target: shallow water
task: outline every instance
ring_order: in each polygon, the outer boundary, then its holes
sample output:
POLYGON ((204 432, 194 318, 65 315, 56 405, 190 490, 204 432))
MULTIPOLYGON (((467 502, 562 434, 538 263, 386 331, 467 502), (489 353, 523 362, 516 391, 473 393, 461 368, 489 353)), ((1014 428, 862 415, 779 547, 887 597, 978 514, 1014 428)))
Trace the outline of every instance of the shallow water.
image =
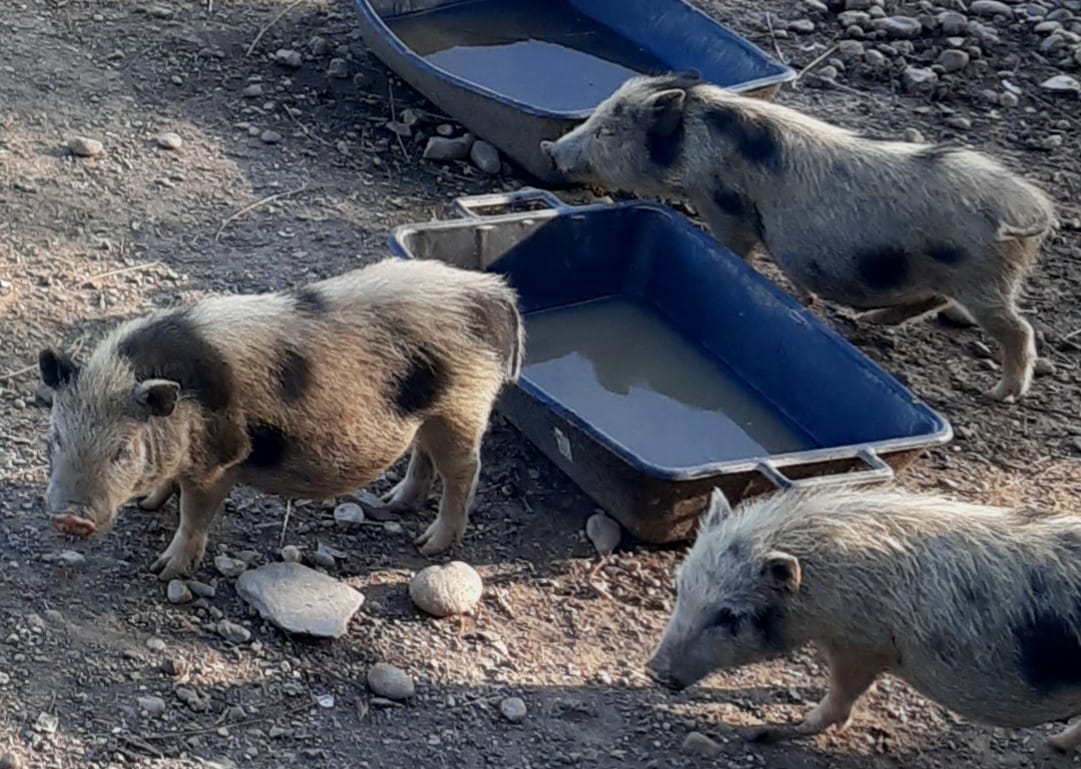
POLYGON ((408 46, 435 66, 486 87, 502 95, 547 110, 560 112, 592 109, 632 75, 666 69, 662 63, 644 49, 580 13, 564 0, 476 0, 443 6, 436 9, 386 18, 387 26, 408 46))
POLYGON ((527 357, 523 377, 622 445, 653 464, 669 467, 688 467, 711 462, 746 459, 814 448, 816 444, 736 375, 671 326, 652 309, 624 298, 609 298, 527 315, 527 357))

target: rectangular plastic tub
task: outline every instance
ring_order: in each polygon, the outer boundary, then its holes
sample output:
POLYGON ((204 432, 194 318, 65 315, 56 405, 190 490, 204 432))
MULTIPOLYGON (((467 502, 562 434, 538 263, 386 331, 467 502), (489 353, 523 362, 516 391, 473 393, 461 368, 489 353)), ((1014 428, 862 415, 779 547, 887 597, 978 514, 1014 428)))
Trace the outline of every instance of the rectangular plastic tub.
POLYGON ((556 140, 586 117, 631 74, 696 69, 708 82, 769 99, 795 72, 681 0, 356 0, 364 43, 382 62, 442 110, 491 143, 528 172, 550 185, 562 182, 538 148, 542 140, 556 140))
POLYGON ((506 389, 498 410, 594 500, 642 541, 667 542, 687 537, 716 486, 733 502, 778 487, 887 480, 927 447, 951 440, 951 426, 877 365, 744 262, 672 209, 646 202, 569 207, 545 191, 525 190, 515 193, 457 200, 463 219, 402 226, 391 235, 391 248, 402 257, 443 260, 459 267, 503 273, 519 293, 528 333, 526 363, 518 385, 506 389))

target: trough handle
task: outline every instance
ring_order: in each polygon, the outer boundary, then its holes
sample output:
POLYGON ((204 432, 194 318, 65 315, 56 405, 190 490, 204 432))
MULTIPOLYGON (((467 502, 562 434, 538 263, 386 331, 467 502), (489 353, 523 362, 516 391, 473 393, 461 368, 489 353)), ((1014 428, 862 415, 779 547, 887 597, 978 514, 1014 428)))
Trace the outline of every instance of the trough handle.
POLYGON ((526 187, 509 193, 496 193, 462 197, 455 200, 453 205, 461 218, 472 219, 484 219, 499 216, 501 214, 484 214, 478 213, 477 209, 493 208, 501 206, 510 206, 520 202, 539 201, 544 202, 549 208, 559 212, 572 208, 549 191, 530 187, 526 187))
POLYGON ((777 489, 803 489, 837 485, 851 485, 890 480, 895 476, 891 466, 879 457, 872 448, 862 448, 856 454, 868 467, 862 470, 844 473, 833 474, 797 479, 790 478, 770 460, 764 460, 758 464, 757 470, 771 482, 777 489))

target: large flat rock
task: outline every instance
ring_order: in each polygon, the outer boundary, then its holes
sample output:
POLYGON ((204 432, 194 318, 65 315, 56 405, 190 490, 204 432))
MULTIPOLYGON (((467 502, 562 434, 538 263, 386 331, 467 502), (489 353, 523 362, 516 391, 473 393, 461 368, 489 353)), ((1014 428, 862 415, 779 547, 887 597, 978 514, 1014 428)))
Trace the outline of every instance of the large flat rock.
POLYGON ((297 563, 284 562, 268 564, 241 574, 236 583, 237 593, 266 619, 287 632, 322 637, 339 638, 347 632, 349 620, 363 604, 364 596, 342 582, 297 563))

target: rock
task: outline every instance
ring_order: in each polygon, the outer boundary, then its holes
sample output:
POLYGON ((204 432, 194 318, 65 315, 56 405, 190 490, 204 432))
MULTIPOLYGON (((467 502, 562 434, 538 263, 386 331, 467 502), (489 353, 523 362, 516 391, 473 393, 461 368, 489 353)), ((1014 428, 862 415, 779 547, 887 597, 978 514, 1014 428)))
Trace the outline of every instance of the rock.
POLYGON ((297 51, 289 49, 279 49, 274 55, 274 61, 279 64, 288 68, 297 69, 302 66, 302 59, 301 54, 297 51))
POLYGON ((837 17, 841 25, 846 28, 855 27, 862 28, 871 24, 871 18, 869 14, 863 11, 844 11, 837 17))
POLYGON ((104 147, 102 142, 94 139, 80 136, 76 136, 68 140, 67 145, 70 152, 76 156, 89 158, 99 156, 103 151, 104 147))
POLYGON ((857 40, 843 40, 838 45, 838 52, 843 59, 854 59, 863 57, 865 53, 865 48, 863 43, 857 40))
POLYGON ((951 73, 960 71, 966 68, 970 61, 970 56, 966 51, 951 49, 943 50, 937 59, 936 63, 941 66, 946 73, 951 73))
POLYGON ((240 93, 246 98, 254 98, 262 96, 264 92, 261 84, 257 83, 252 83, 245 87, 240 93))
POLYGON ((454 561, 444 565, 432 565, 423 569, 412 578, 409 587, 409 595, 414 604, 429 615, 440 617, 466 613, 472 610, 480 600, 483 589, 482 581, 478 573, 469 565, 460 561, 454 561))
POLYGON ((599 554, 603 556, 612 553, 619 544, 622 536, 621 528, 617 522, 603 513, 596 513, 587 520, 585 529, 587 536, 599 554))
POLYGON ((926 143, 926 139, 918 129, 909 127, 905 129, 903 133, 903 141, 911 143, 926 143))
POLYGON ((287 545, 281 549, 280 554, 283 561, 289 563, 300 563, 302 559, 302 552, 296 545, 287 545))
POLYGON ((67 566, 79 566, 85 563, 86 559, 84 555, 75 551, 69 550, 63 550, 58 554, 57 559, 59 562, 67 566))
POLYGON ((888 37, 898 39, 907 39, 917 37, 922 31, 922 24, 916 18, 905 16, 891 16, 874 22, 874 28, 885 32, 888 37))
POLYGON ((237 593, 265 619, 287 632, 339 639, 347 632, 350 619, 363 604, 364 596, 348 585, 297 563, 271 563, 243 573, 236 583, 237 593))
POLYGON ((229 642, 235 644, 245 643, 251 640, 251 632, 246 628, 238 624, 226 619, 222 619, 218 623, 215 629, 219 635, 229 642))
POLYGON ((324 37, 318 36, 313 36, 308 44, 308 48, 314 56, 323 56, 328 52, 329 48, 328 42, 324 37))
POLYGON ((914 93, 927 92, 933 90, 938 81, 938 76, 932 69, 928 68, 918 67, 909 65, 904 69, 902 76, 902 80, 906 91, 914 93))
POLYGON ((384 125, 390 131, 400 137, 405 138, 410 138, 412 135, 412 129, 409 125, 396 121, 387 121, 384 125))
POLYGON ((804 3, 808 11, 816 13, 824 14, 828 13, 829 9, 827 5, 821 0, 804 0, 804 3))
POLYGON ((788 28, 789 30, 798 34, 809 34, 814 32, 816 28, 815 24, 812 20, 804 18, 795 20, 789 23, 788 28))
POLYGON ((844 7, 846 11, 864 11, 869 10, 872 6, 871 0, 845 0, 844 7))
POLYGON ((186 584, 190 591, 196 596, 202 598, 211 599, 215 597, 216 593, 216 589, 214 586, 190 579, 186 584))
POLYGON ((976 15, 986 17, 999 16, 1012 17, 1013 13, 1011 7, 1005 3, 998 0, 974 0, 969 7, 970 12, 976 15))
POLYGON ((59 726, 59 719, 57 715, 45 712, 40 712, 33 726, 33 730, 38 733, 50 735, 55 733, 59 726))
POLYGON ((183 144, 182 138, 176 132, 163 132, 156 137, 157 144, 161 147, 168 150, 178 150, 183 144))
POLYGON ((333 58, 329 63, 327 71, 327 76, 333 79, 348 79, 350 75, 349 65, 345 59, 339 58, 333 58))
POLYGON ((362 524, 365 519, 363 508, 358 504, 350 502, 346 502, 338 505, 334 511, 334 518, 337 523, 344 525, 351 525, 362 524))
POLYGON ((24 763, 18 755, 10 752, 0 754, 0 769, 23 769, 24 763))
POLYGON ((936 17, 943 35, 948 36, 963 36, 967 32, 969 20, 964 14, 954 11, 946 11, 941 13, 936 17))
POLYGON ((382 521, 394 519, 398 517, 380 497, 366 490, 360 490, 349 495, 350 499, 361 506, 365 514, 366 518, 377 521, 382 521))
POLYGON ((161 19, 168 19, 173 17, 173 10, 167 6, 159 5, 153 5, 148 8, 147 12, 151 17, 161 19))
POLYGON ((335 558, 332 554, 321 548, 317 548, 317 551, 309 553, 309 559, 312 564, 327 570, 331 570, 336 568, 337 562, 335 558))
POLYGON ((1057 368, 1053 361, 1045 357, 1038 357, 1035 362, 1034 367, 1034 375, 1038 377, 1050 376, 1056 374, 1057 368))
POLYGON ((1014 94, 1007 91, 998 95, 998 102, 1000 106, 1010 109, 1017 107, 1019 104, 1019 98, 1014 94))
POLYGON ((527 708, 525 703, 520 697, 507 697, 500 702, 499 709, 502 715, 511 723, 519 723, 524 720, 527 714, 527 708))
POLYGON ((155 696, 145 696, 137 698, 137 704, 140 711, 152 717, 157 717, 163 714, 166 709, 166 703, 162 698, 155 696))
POLYGON ((1069 75, 1063 74, 1059 74, 1044 80, 1040 85, 1042 89, 1058 93, 1081 93, 1081 81, 1069 75))
POLYGON ((468 156, 472 145, 465 137, 447 138, 440 136, 432 136, 428 140, 423 153, 425 159, 437 161, 447 161, 462 160, 468 156))
POLYGON ((260 138, 263 143, 270 145, 279 144, 282 140, 282 135, 274 130, 268 129, 260 133, 260 138))
POLYGON ((194 599, 191 591, 185 582, 175 579, 169 582, 167 588, 167 598, 170 603, 175 604, 181 604, 190 602, 194 599))
POLYGON ((388 663, 380 662, 372 666, 367 673, 367 685, 375 695, 394 701, 405 700, 415 695, 415 685, 411 677, 401 669, 388 663))
POLYGON ((210 709, 211 704, 211 698, 207 695, 187 687, 177 687, 175 690, 176 697, 194 712, 204 712, 210 709))
POLYGON ((395 521, 387 521, 383 523, 384 532, 387 534, 393 536, 397 536, 402 534, 404 530, 401 524, 395 521))
POLYGON ((452 137, 455 131, 454 126, 448 123, 438 124, 436 128, 436 133, 442 137, 452 137))
POLYGON ((219 555, 214 558, 214 565, 216 570, 223 576, 227 578, 235 578, 244 572, 248 565, 242 560, 223 555, 219 555))
POLYGON ((964 131, 970 130, 972 126, 971 120, 969 118, 959 115, 953 115, 946 118, 944 122, 946 125, 957 130, 964 131))
POLYGON ((697 731, 691 731, 684 739, 681 746, 682 752, 689 755, 712 757, 718 755, 721 751, 721 746, 715 741, 709 737, 697 731))
POLYGON ((883 53, 877 50, 872 49, 866 51, 866 62, 872 67, 876 69, 884 69, 888 67, 889 61, 883 53))
POLYGON ((495 175, 501 172, 502 166, 498 150, 490 144, 482 140, 474 141, 470 150, 470 158, 475 166, 483 172, 490 175, 495 175))
POLYGON ((148 649, 155 652, 162 653, 167 649, 166 645, 163 639, 155 637, 151 637, 146 640, 145 644, 148 649))

